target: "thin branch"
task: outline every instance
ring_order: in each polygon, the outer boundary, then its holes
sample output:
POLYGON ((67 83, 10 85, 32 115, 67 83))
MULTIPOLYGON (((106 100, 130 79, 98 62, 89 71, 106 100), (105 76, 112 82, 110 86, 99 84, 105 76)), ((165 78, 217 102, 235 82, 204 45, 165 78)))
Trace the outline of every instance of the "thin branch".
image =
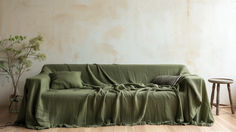
POLYGON ((3 71, 8 73, 9 75, 9 71, 5 68, 2 66, 0 66, 0 67, 3 71))
MULTIPOLYGON (((21 63, 20 71, 19 71, 16 83, 17 86, 19 82, 19 80, 20 78, 25 71, 24 70, 22 71, 24 65, 22 64, 21 63)), ((26 56, 26 59, 28 57, 32 50, 32 48, 30 48, 26 56)))

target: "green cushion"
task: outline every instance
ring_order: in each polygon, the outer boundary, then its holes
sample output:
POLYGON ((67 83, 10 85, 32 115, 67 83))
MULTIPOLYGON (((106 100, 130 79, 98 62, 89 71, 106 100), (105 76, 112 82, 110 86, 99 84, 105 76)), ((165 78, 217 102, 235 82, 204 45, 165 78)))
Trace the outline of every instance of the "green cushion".
POLYGON ((158 75, 160 76, 156 76, 151 82, 155 84, 162 85, 172 85, 172 86, 176 84, 181 77, 181 76, 166 75, 158 75))
POLYGON ((51 79, 51 89, 62 89, 75 88, 79 88, 83 87, 82 81, 81 78, 81 72, 79 71, 72 71, 74 72, 68 71, 59 71, 61 72, 50 73, 49 75, 51 79))

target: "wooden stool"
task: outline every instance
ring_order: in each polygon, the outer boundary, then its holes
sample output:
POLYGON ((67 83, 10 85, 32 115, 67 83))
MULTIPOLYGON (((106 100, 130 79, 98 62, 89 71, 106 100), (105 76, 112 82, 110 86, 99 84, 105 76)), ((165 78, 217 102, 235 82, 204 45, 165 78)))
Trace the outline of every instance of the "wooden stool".
POLYGON ((216 115, 219 115, 219 104, 220 106, 219 101, 220 85, 221 84, 227 84, 228 91, 230 103, 232 114, 234 114, 234 112, 232 100, 230 86, 231 83, 232 85, 233 81, 232 79, 224 78, 211 78, 207 80, 211 83, 213 83, 212 87, 211 100, 210 105, 211 103, 211 109, 213 105, 216 107, 216 115), (216 83, 217 85, 217 93, 216 100, 216 104, 213 104, 214 97, 215 87, 216 83))

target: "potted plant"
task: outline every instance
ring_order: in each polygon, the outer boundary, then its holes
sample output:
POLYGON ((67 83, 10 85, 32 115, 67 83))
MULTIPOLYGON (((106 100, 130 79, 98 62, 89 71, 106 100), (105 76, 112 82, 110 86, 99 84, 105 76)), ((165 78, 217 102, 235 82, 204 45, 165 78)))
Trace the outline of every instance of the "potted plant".
POLYGON ((41 36, 40 35, 28 40, 27 41, 26 36, 17 35, 15 36, 10 36, 10 37, 6 39, 0 40, 0 55, 2 59, 1 61, 0 59, 0 68, 1 72, 5 73, 6 77, 10 79, 13 86, 13 93, 9 96, 10 100, 9 111, 13 112, 12 108, 11 108, 13 103, 15 102, 19 102, 19 97, 18 91, 19 85, 19 81, 21 77, 25 72, 29 71, 31 66, 32 66, 32 59, 36 60, 41 61, 45 59, 46 58, 45 54, 40 53, 40 45, 41 45, 43 41, 43 37, 41 36))

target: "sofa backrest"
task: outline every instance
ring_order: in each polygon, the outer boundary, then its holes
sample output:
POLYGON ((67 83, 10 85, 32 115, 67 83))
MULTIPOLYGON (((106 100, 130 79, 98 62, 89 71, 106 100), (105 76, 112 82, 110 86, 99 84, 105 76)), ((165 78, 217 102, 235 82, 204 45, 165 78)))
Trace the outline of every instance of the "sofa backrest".
POLYGON ((102 65, 94 64, 48 64, 44 65, 41 72, 44 73, 48 73, 60 71, 81 71, 82 75, 81 74, 83 82, 87 83, 91 83, 89 75, 90 76, 91 72, 99 79, 100 74, 105 70, 105 74, 112 78, 112 79, 118 83, 129 83, 133 82, 138 83, 145 83, 143 84, 150 83, 150 82, 155 76, 160 75, 178 75, 189 74, 189 72, 185 65, 171 64, 158 64, 154 65, 144 64, 100 64, 102 65), (101 71, 98 67, 102 68, 103 71, 101 71), (90 69, 90 74, 89 72, 90 69))

